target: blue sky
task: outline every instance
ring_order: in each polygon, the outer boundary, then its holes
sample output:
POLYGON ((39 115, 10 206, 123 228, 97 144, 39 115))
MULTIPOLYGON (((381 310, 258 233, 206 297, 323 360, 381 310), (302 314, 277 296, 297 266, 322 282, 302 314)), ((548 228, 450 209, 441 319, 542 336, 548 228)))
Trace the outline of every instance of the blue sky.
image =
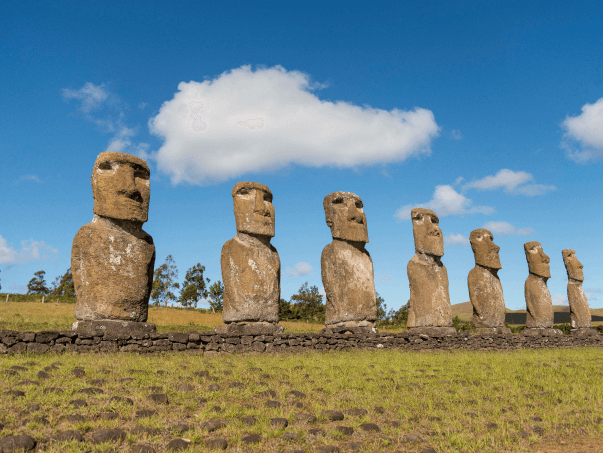
POLYGON ((321 202, 332 191, 352 191, 364 199, 377 289, 391 309, 400 307, 410 297, 405 267, 415 252, 408 209, 419 204, 436 209, 446 241, 443 261, 449 271, 451 303, 468 301, 467 274, 475 264, 467 239, 471 230, 489 226, 501 251, 501 279, 508 308, 524 308, 523 285, 528 272, 522 243, 536 239, 551 258, 550 290, 556 303, 565 303, 566 283, 561 249, 573 248, 584 265, 585 287, 592 307, 603 307, 603 265, 601 261, 603 122, 603 5, 599 2, 342 2, 293 4, 246 2, 4 2, 0 7, 0 122, 1 126, 0 276, 3 291, 22 292, 35 271, 45 269, 49 283, 69 267, 71 243, 77 230, 92 219, 91 169, 97 154, 110 148, 146 157, 152 170, 150 217, 144 228, 155 239, 158 266, 172 253, 183 279, 186 269, 200 261, 212 281, 221 279, 219 261, 222 244, 236 234, 230 191, 237 181, 250 180, 269 185, 275 197, 276 235, 272 242, 279 252, 282 265, 282 297, 287 299, 306 281, 321 288, 320 253, 331 240, 321 202))

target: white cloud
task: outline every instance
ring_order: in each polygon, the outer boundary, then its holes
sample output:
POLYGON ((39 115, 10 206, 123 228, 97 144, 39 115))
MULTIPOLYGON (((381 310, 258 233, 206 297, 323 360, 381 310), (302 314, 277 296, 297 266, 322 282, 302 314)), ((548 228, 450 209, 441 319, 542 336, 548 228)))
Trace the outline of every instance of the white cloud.
POLYGON ((445 244, 445 245, 450 246, 466 246, 470 244, 469 239, 469 238, 464 236, 461 234, 450 234, 444 238, 445 244))
POLYGON ((474 206, 472 200, 459 193, 451 185, 440 185, 436 186, 432 200, 425 203, 411 204, 403 206, 397 210, 394 216, 400 221, 410 220, 410 213, 412 208, 419 207, 431 209, 440 217, 453 216, 457 216, 462 217, 466 215, 480 213, 488 215, 495 212, 494 208, 487 206, 474 206))
POLYGON ((62 90, 63 97, 68 100, 71 99, 76 99, 81 101, 81 105, 80 107, 83 112, 87 113, 99 107, 102 103, 108 99, 109 94, 104 84, 96 85, 90 82, 86 82, 84 86, 78 90, 66 89, 62 90))
POLYGON ((536 184, 532 174, 522 171, 515 172, 508 169, 502 169, 495 175, 490 175, 478 180, 475 180, 463 185, 463 192, 469 189, 488 190, 492 190, 503 189, 506 193, 515 195, 516 194, 531 196, 541 195, 552 190, 556 190, 556 186, 550 185, 536 184))
POLYGON ((376 279, 381 282, 391 281, 393 279, 392 276, 386 274, 382 274, 376 273, 375 276, 376 279))
POLYGON ((29 241, 21 241, 21 250, 17 251, 12 245, 8 243, 6 239, 0 236, 0 263, 12 265, 22 263, 28 261, 34 261, 47 259, 51 255, 55 255, 58 253, 57 249, 53 248, 42 241, 35 241, 30 239, 29 241))
POLYGON ((515 235, 526 236, 531 234, 535 231, 532 227, 516 228, 511 224, 505 221, 491 221, 484 224, 482 227, 492 232, 496 236, 502 237, 510 235, 515 235))
POLYGON ((35 182, 39 184, 43 183, 42 182, 37 175, 24 175, 19 178, 19 181, 30 181, 35 182))
POLYGON ((599 288, 585 288, 584 290, 590 293, 595 293, 599 294, 603 293, 603 290, 599 288))
POLYGON ((291 268, 287 267, 286 270, 289 277, 294 278, 301 276, 309 275, 313 273, 313 269, 308 263, 304 262, 300 262, 295 265, 295 268, 291 268))
POLYGON ((566 296, 562 294, 557 294, 554 296, 552 296, 552 304, 555 305, 570 305, 566 296))
POLYGON ((585 292, 585 297, 586 295, 587 300, 592 301, 597 301, 598 299, 591 294, 587 292, 585 292))
POLYGON ((569 116, 563 121, 562 126, 566 131, 561 145, 566 151, 567 157, 577 162, 586 162, 590 160, 595 160, 603 157, 603 98, 599 98, 594 104, 585 104, 582 108, 582 113, 574 117, 569 116), (575 147, 576 142, 580 144, 580 150, 575 147))
POLYGON ((308 75, 299 71, 288 71, 280 66, 253 69, 248 65, 224 73, 212 80, 181 82, 173 98, 163 104, 158 114, 149 121, 150 132, 164 139, 163 146, 153 155, 160 169, 170 175, 173 183, 186 182, 194 184, 217 182, 252 172, 271 171, 292 164, 314 167, 329 166, 349 168, 364 165, 402 161, 411 156, 430 152, 431 141, 438 135, 439 128, 431 111, 416 107, 411 112, 395 109, 390 111, 338 101, 323 101, 316 96, 315 91, 324 88, 313 83, 308 75))
POLYGON ((462 134, 460 130, 453 129, 452 131, 451 129, 451 137, 455 140, 460 140, 463 138, 462 134))

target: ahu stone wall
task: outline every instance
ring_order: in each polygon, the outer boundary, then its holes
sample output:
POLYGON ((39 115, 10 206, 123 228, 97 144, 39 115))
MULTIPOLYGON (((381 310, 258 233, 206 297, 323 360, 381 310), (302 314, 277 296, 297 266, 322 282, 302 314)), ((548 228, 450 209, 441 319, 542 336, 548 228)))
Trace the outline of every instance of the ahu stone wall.
POLYGON ((131 333, 113 332, 57 331, 25 332, 0 330, 0 354, 31 353, 97 352, 148 353, 168 352, 197 353, 212 355, 220 353, 282 353, 358 349, 439 350, 503 350, 548 348, 603 347, 603 335, 584 336, 562 335, 557 336, 509 334, 469 334, 461 332, 453 335, 437 336, 420 335, 407 331, 398 334, 361 332, 354 329, 342 329, 326 332, 265 335, 239 335, 210 332, 131 333))

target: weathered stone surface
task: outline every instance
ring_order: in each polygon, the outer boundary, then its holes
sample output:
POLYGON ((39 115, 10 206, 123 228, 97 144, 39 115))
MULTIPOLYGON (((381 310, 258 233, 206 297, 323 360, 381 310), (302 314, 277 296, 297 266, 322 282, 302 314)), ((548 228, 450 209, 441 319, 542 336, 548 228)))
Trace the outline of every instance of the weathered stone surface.
POLYGON ((125 338, 119 337, 115 339, 127 339, 132 333, 149 333, 156 332, 156 326, 152 323, 127 321, 121 320, 103 320, 99 321, 77 321, 72 324, 72 330, 74 330, 90 332, 97 335, 104 335, 105 332, 111 332, 115 335, 119 335, 128 336, 125 338))
POLYGON ((452 327, 452 317, 449 293, 449 282, 446 268, 440 260, 444 253, 442 232, 438 225, 440 220, 432 210, 421 208, 416 208, 411 211, 416 254, 407 265, 410 290, 409 311, 407 326, 411 328, 418 327, 452 327))
POLYGON ((278 333, 282 333, 284 330, 283 326, 274 323, 266 322, 256 322, 252 323, 231 323, 215 327, 213 332, 220 333, 225 333, 231 335, 272 335, 278 333))
POLYGON ((240 322, 263 322, 278 323, 280 292, 280 259, 277 251, 269 242, 274 235, 275 215, 271 191, 264 185, 251 182, 240 182, 235 185, 232 192, 237 231, 237 235, 223 245, 221 257, 221 269, 224 286, 223 305, 223 319, 226 324, 240 322))
POLYGON ((521 335, 528 336, 540 336, 544 337, 555 336, 562 336, 563 332, 559 329, 547 328, 527 328, 521 331, 521 335))
POLYGON ((591 315, 586 296, 582 287, 584 279, 583 270, 583 266, 577 258, 574 250, 570 249, 564 249, 562 254, 568 277, 567 291, 570 310, 570 322, 573 329, 587 329, 591 327, 591 315))
POLYGON ((472 231, 469 238, 475 259, 475 267, 469 272, 468 279, 469 296, 473 306, 473 323, 476 328, 496 328, 504 326, 506 312, 501 282, 497 274, 501 266, 499 254, 500 247, 493 243, 493 236, 491 232, 485 229, 477 229, 472 231))
POLYGON ((530 273, 525 283, 525 294, 527 315, 526 322, 526 328, 552 328, 554 319, 551 296, 547 286, 547 281, 550 277, 549 257, 543 251, 541 244, 535 241, 531 241, 524 244, 524 248, 529 268, 530 273))
POLYGON ((368 241, 367 223, 362 201, 357 195, 349 192, 335 192, 325 196, 323 204, 327 224, 331 229, 333 242, 324 248, 321 257, 321 275, 326 294, 326 317, 325 322, 326 326, 347 324, 351 327, 358 326, 359 321, 371 328, 377 316, 377 312, 372 260, 365 246, 368 241))
POLYGON ((155 249, 151 236, 142 230, 142 224, 147 221, 150 196, 149 168, 145 161, 134 156, 122 153, 104 152, 99 155, 93 168, 92 179, 94 201, 94 217, 92 222, 83 226, 75 236, 72 247, 71 267, 77 299, 74 313, 78 320, 93 320, 114 319, 143 322, 148 318, 148 301, 150 296, 155 256, 155 249))
POLYGON ((22 452, 33 451, 35 448, 37 443, 31 436, 25 435, 10 435, 0 440, 0 451, 3 453, 22 452))

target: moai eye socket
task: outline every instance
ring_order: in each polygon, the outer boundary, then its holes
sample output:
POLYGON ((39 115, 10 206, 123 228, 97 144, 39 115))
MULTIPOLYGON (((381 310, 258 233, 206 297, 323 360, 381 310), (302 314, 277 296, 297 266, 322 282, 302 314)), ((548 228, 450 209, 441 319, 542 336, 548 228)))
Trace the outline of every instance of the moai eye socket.
POLYGON ((240 190, 239 188, 238 195, 245 195, 249 194, 249 190, 246 188, 241 188, 240 190))
POLYGON ((100 163, 98 167, 101 170, 110 170, 112 169, 112 165, 111 162, 107 161, 100 163))
POLYGON ((148 180, 150 176, 149 172, 143 167, 139 166, 135 166, 134 169, 134 177, 137 178, 148 180))
POLYGON ((271 194, 267 193, 265 193, 264 196, 264 201, 269 202, 267 203, 272 203, 273 197, 271 194))
POLYGON ((335 198, 332 202, 334 204, 342 204, 344 200, 343 199, 342 197, 337 197, 339 198, 335 198))
POLYGON ((355 205, 357 209, 362 209, 363 207, 363 203, 359 200, 355 202, 355 205))

